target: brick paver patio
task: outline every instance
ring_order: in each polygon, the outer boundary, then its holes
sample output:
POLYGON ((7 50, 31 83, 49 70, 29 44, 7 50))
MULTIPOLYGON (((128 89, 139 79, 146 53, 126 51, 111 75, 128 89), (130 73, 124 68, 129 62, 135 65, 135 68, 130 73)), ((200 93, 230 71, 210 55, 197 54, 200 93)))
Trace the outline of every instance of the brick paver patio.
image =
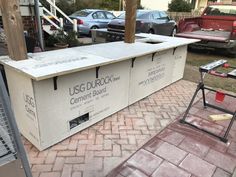
MULTIPOLYGON (((213 137, 207 134, 192 128, 186 125, 180 124, 178 120, 176 120, 159 133, 141 148, 132 156, 112 171, 107 177, 189 177, 227 177, 236 176, 236 124, 234 124, 228 137, 229 139, 228 143, 224 143, 213 137)), ((218 114, 223 113, 211 108, 204 109, 202 101, 198 101, 194 106, 186 120, 212 132, 222 135, 226 129, 226 124, 228 126, 229 120, 221 121, 209 121, 208 116, 211 114, 218 114)), ((208 93, 206 101, 226 107, 232 111, 234 111, 236 101, 227 97, 223 103, 216 103, 214 100, 214 94, 208 93)))
MULTIPOLYGON (((30 143, 27 140, 23 139, 31 165, 32 172, 34 177, 99 177, 106 176, 109 172, 135 152, 154 136, 185 111, 195 89, 196 84, 187 81, 181 80, 150 96, 126 108, 98 123, 44 151, 40 152, 30 143)), ((154 160, 155 166, 146 165, 148 168, 145 174, 148 174, 160 165, 159 171, 155 172, 154 176, 157 176, 167 169, 172 168, 185 176, 190 174, 183 170, 179 171, 176 167, 181 161, 182 168, 192 168, 192 166, 188 167, 189 162, 195 158, 199 160, 199 154, 193 153, 188 153, 182 149, 192 145, 187 140, 187 136, 180 133, 174 133, 173 136, 169 136, 165 138, 161 142, 167 141, 155 152, 159 157, 154 160), (171 152, 172 148, 178 152, 173 159, 172 153, 166 156, 166 151, 171 152), (181 149, 176 150, 177 144, 184 147, 181 149), (163 163, 163 156, 168 160, 163 163), (182 163, 183 158, 185 159, 182 163), (168 143, 170 141, 173 143, 168 143)), ((211 150, 207 158, 214 161, 214 155, 219 152, 211 150)), ((203 152, 199 152, 201 158, 201 153, 204 155, 210 150, 204 146, 199 145, 203 152)), ((145 149, 138 152, 144 155, 155 156, 145 149)), ((207 163, 204 167, 211 167, 209 173, 215 170, 215 166, 207 163)), ((170 129, 166 129, 164 133, 168 131, 174 132, 170 129)), ((144 172, 137 171, 137 175, 144 172)), ((235 148, 235 144, 232 144, 233 148, 235 148)), ((192 151, 197 150, 192 147, 192 151)), ((230 169, 232 173, 232 164, 230 169)), ((219 173, 223 172, 219 169, 219 173)), ((194 172, 195 169, 190 169, 194 172)), ((134 160, 133 164, 136 165, 134 160)), ((231 148, 233 152, 235 151, 231 148)))

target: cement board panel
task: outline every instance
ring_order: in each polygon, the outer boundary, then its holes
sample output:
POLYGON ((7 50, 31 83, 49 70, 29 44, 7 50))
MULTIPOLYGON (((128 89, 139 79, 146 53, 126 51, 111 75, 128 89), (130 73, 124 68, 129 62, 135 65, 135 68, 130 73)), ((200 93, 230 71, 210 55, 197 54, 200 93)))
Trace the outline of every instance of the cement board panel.
POLYGON ((187 54, 187 46, 181 46, 175 49, 173 57, 174 57, 173 74, 172 78, 172 82, 174 82, 182 78, 183 78, 184 71, 185 65, 187 54))
POLYGON ((172 50, 166 50, 153 55, 147 55, 144 56, 136 59, 134 62, 133 68, 131 68, 130 86, 129 95, 129 104, 131 104, 157 91, 166 86, 172 82, 172 75, 174 62, 172 58, 172 50), (152 61, 152 56, 153 56, 153 60, 152 61))
POLYGON ((22 75, 11 69, 5 69, 6 73, 7 79, 10 95, 10 98, 12 107, 16 120, 18 126, 21 133, 30 141, 35 145, 39 145, 40 143, 39 131, 38 122, 37 107, 33 88, 32 81, 31 79, 22 75))
POLYGON ((57 82, 57 90, 54 90, 54 85, 52 79, 43 80, 43 81, 34 82, 35 96, 37 101, 38 115, 40 117, 39 121, 41 141, 41 146, 36 147, 42 150, 81 130, 95 123, 120 110, 128 106, 128 95, 130 71, 130 61, 125 61, 110 65, 101 67, 99 68, 98 74, 98 78, 96 78, 96 68, 58 77, 57 82), (88 116, 89 120, 82 123, 76 126, 76 118, 83 116, 88 116))

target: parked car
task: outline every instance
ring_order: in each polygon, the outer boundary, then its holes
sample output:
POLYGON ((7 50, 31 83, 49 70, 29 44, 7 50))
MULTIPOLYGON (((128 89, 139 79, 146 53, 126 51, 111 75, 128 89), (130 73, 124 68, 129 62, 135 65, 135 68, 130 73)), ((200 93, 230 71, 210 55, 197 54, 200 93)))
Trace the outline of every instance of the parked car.
MULTIPOLYGON (((92 9, 84 9, 86 10, 81 10, 76 12, 69 16, 71 19, 75 19, 77 20, 78 28, 78 32, 81 34, 90 35, 91 33, 91 29, 107 28, 108 23, 115 17, 112 13, 104 10, 92 9)), ((64 28, 67 29, 72 29, 73 27, 73 25, 66 20, 65 23, 64 28)))
POLYGON ((202 41, 190 45, 190 48, 209 49, 214 49, 218 50, 218 49, 222 50, 226 52, 230 55, 236 55, 236 6, 234 5, 213 4, 206 7, 201 16, 193 18, 187 18, 180 20, 178 27, 178 32, 176 36, 180 37, 200 39, 202 41))
MULTIPOLYGON (((177 27, 176 23, 175 21, 170 19, 167 14, 163 11, 142 10, 141 10, 137 10, 136 21, 136 33, 141 33, 139 32, 145 33, 149 33, 163 35, 172 36, 176 33, 177 27)), ((125 13, 122 13, 121 15, 111 21, 108 25, 108 31, 123 32, 125 31, 125 13)))

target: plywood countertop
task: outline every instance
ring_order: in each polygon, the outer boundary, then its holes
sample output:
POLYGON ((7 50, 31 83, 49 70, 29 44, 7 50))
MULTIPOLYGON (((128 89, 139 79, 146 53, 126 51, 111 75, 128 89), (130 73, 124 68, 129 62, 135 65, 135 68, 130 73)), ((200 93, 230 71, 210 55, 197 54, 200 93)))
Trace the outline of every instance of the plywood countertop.
POLYGON ((135 35, 142 38, 135 41, 137 42, 130 44, 122 42, 116 42, 100 44, 71 48, 38 53, 29 54, 29 60, 15 61, 7 57, 1 57, 0 62, 1 64, 29 77, 34 80, 42 80, 58 76, 81 71, 118 62, 125 60, 134 58, 154 53, 163 51, 169 49, 174 48, 196 42, 199 40, 192 39, 178 38, 156 35, 148 34, 140 34, 135 35))

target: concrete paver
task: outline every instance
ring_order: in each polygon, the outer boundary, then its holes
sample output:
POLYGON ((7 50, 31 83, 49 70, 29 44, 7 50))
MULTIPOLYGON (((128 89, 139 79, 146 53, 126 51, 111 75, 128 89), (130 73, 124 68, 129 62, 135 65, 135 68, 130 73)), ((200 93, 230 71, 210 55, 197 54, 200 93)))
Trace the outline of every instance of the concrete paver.
POLYGON ((197 176, 211 177, 213 174, 216 168, 217 167, 213 165, 192 154, 189 154, 182 162, 182 163, 178 166, 184 169, 197 176))
POLYGON ((162 161, 162 159, 143 149, 142 149, 138 151, 127 161, 126 166, 131 166, 133 168, 138 169, 148 176, 150 176, 161 163, 162 161))
MULTIPOLYGON (((213 176, 214 177, 230 177, 231 175, 223 170, 219 168, 217 168, 213 176)), ((232 175, 232 177, 233 177, 233 176, 232 175)))
MULTIPOLYGON (((194 91, 197 84, 182 80, 171 85, 128 107, 90 127, 53 146, 42 152, 40 152, 29 142, 23 138, 24 144, 35 176, 56 175, 60 172, 60 177, 64 174, 71 176, 94 177, 94 176, 99 177, 106 176, 110 171, 135 152, 151 138, 163 129, 166 125, 166 121, 171 122, 185 110, 194 91)), ((168 141, 178 144, 183 140, 184 135, 175 131, 175 133, 169 137, 166 137, 168 141), (174 140, 176 136, 178 140, 174 140)), ((135 173, 141 175, 142 171, 136 171, 135 173)), ((155 152, 156 148, 153 148, 153 152, 155 152)), ((149 145, 151 149, 153 145, 149 145)))
POLYGON ((197 140, 190 138, 185 138, 182 143, 181 143, 179 147, 184 150, 193 154, 200 157, 204 157, 206 155, 210 148, 197 140))
POLYGON ((191 175, 192 174, 188 173, 172 164, 166 161, 165 162, 161 164, 159 168, 153 173, 152 177, 174 177, 172 176, 177 177, 190 177, 191 175))
MULTIPOLYGON (((139 151, 144 149, 162 159, 162 162, 151 175, 153 177, 169 177, 178 176, 201 177, 227 177, 235 175, 236 167, 236 161, 235 144, 236 140, 235 131, 235 123, 233 126, 228 137, 228 143, 223 143, 218 139, 200 131, 180 123, 178 119, 169 125, 163 130, 141 147, 139 151)), ((194 110, 186 120, 193 122, 201 128, 209 128, 210 131, 217 133, 221 126, 221 134, 224 133, 229 122, 228 120, 224 121, 212 121, 208 118, 210 114, 217 114, 222 112, 208 108, 202 109, 203 105, 201 101, 199 101, 193 105, 194 110), (206 123, 202 124, 203 119, 206 123)), ((127 168, 126 163, 130 158, 109 173, 108 177, 115 177, 119 175, 123 177, 129 177, 121 172, 121 168, 127 168)), ((236 105, 236 100, 226 99, 222 105, 236 105)), ((208 92, 207 99, 213 102, 214 95, 208 92)), ((131 169, 134 171, 140 170, 136 164, 136 168, 131 169)), ((180 119, 182 116, 178 116, 180 119)), ((139 164, 139 161, 135 162, 139 164)))
POLYGON ((234 169, 236 166, 236 158, 226 154, 223 154, 223 153, 212 150, 210 150, 210 151, 207 155, 205 159, 209 162, 219 167, 232 174, 234 170, 234 169))
POLYGON ((187 154, 186 152, 182 150, 177 147, 166 142, 164 142, 155 152, 156 155, 162 157, 162 158, 167 160, 172 163, 178 165, 184 158, 187 154))

